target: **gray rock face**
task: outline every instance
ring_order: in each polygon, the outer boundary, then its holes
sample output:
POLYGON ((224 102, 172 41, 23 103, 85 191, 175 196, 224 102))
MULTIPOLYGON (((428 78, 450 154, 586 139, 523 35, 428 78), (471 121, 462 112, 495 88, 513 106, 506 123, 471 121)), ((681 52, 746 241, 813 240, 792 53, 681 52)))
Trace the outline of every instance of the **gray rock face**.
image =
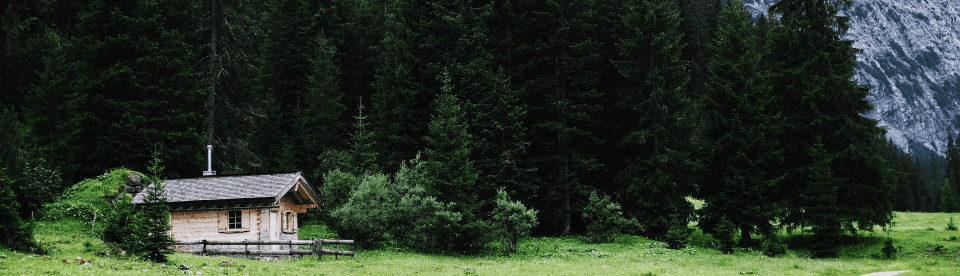
MULTIPOLYGON (((942 155, 945 150, 948 134, 956 138, 960 124, 960 0, 853 0, 854 4, 841 12, 851 18, 849 31, 844 39, 854 41, 854 47, 864 50, 858 57, 858 67, 853 80, 859 84, 872 88, 867 99, 875 109, 862 116, 879 121, 878 125, 887 129, 887 137, 905 151, 918 154, 936 153, 942 155)), ((755 15, 767 14, 767 8, 779 0, 744 0, 747 10, 755 15)))

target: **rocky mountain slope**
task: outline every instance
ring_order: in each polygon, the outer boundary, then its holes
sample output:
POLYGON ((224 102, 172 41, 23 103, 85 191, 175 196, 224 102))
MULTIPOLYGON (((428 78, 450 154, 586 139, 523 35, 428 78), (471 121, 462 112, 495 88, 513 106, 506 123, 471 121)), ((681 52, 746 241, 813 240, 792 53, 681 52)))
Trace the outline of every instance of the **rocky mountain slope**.
MULTIPOLYGON (((887 128, 887 138, 894 141, 904 151, 922 155, 933 153, 942 154, 945 150, 948 135, 956 137, 960 128, 960 0, 853 0, 854 4, 841 12, 851 17, 851 27, 845 38, 854 41, 854 46, 864 51, 858 58, 858 66, 854 81, 871 89, 868 101, 876 108, 862 116, 878 120, 878 125, 887 128)), ((767 8, 779 0, 744 0, 748 11, 755 15, 767 14, 767 8)))

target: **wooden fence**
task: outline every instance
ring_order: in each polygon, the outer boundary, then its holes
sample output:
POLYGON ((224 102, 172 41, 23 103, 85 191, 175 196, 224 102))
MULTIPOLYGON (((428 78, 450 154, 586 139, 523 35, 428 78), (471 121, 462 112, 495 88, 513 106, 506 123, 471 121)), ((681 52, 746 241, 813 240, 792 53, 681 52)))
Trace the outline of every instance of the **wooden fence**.
POLYGON ((354 244, 354 240, 341 240, 322 239, 318 240, 297 240, 275 241, 211 241, 205 240, 195 241, 177 242, 172 245, 177 246, 182 246, 201 245, 201 251, 188 251, 188 253, 198 253, 202 255, 212 254, 235 255, 244 255, 245 257, 271 255, 317 255, 320 259, 324 255, 345 256, 355 257, 354 251, 340 251, 340 245, 354 244), (248 249, 252 245, 282 245, 289 246, 290 250, 274 250, 248 249), (207 245, 214 246, 243 246, 243 250, 231 249, 208 249, 207 245), (304 250, 296 249, 301 245, 310 245, 310 250, 304 250), (323 245, 335 245, 335 249, 324 249, 323 245))

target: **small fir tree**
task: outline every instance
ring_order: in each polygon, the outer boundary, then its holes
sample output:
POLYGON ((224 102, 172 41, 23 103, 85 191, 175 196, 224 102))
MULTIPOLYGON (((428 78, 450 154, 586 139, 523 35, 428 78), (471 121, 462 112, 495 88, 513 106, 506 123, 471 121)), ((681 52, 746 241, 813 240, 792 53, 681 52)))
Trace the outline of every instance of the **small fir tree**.
POLYGON ((0 224, 0 244, 16 249, 28 248, 32 246, 32 233, 30 225, 21 220, 18 214, 18 208, 19 206, 12 188, 15 183, 6 175, 5 168, 0 168, 0 221, 4 222, 0 224))
POLYGON ((940 191, 940 211, 946 213, 958 212, 958 203, 955 195, 950 183, 950 179, 946 178, 942 187, 940 191))
POLYGON ((590 195, 588 204, 583 210, 582 218, 588 223, 585 236, 588 242, 595 243, 605 243, 615 241, 619 235, 625 232, 636 232, 641 228, 639 222, 635 219, 628 219, 624 217, 622 210, 621 205, 611 200, 609 196, 599 197, 595 191, 590 195))
POLYGON ((722 218, 720 222, 715 229, 715 237, 719 242, 719 251, 725 254, 729 254, 734 252, 734 247, 737 241, 736 238, 737 230, 735 225, 728 219, 722 218))
POLYGON ((171 253, 170 248, 174 242, 173 238, 169 236, 168 232, 171 228, 169 219, 170 215, 163 192, 162 180, 158 177, 163 172, 163 168, 160 164, 159 154, 155 152, 153 155, 153 159, 149 168, 150 175, 145 177, 145 181, 151 184, 146 189, 147 193, 144 199, 144 203, 139 213, 135 214, 133 218, 134 229, 131 233, 131 237, 135 238, 131 249, 136 253, 143 254, 144 258, 156 262, 165 262, 167 258, 167 254, 171 253))
POLYGON ((688 238, 691 230, 687 225, 687 221, 679 218, 675 218, 671 220, 671 222, 666 237, 666 241, 668 248, 673 249, 681 249, 686 247, 688 238))

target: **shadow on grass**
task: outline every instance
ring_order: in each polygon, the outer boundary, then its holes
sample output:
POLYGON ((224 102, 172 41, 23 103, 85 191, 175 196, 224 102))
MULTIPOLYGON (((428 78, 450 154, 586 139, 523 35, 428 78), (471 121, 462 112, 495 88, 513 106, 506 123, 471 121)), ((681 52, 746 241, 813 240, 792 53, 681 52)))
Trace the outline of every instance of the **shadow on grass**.
MULTIPOLYGON (((887 238, 878 236, 858 235, 848 235, 841 236, 840 242, 837 246, 838 252, 838 257, 861 258, 873 258, 878 259, 882 257, 882 249, 887 238)), ((812 247, 815 241, 813 234, 794 234, 781 237, 782 242, 787 245, 790 250, 802 256, 810 256, 812 247)))

